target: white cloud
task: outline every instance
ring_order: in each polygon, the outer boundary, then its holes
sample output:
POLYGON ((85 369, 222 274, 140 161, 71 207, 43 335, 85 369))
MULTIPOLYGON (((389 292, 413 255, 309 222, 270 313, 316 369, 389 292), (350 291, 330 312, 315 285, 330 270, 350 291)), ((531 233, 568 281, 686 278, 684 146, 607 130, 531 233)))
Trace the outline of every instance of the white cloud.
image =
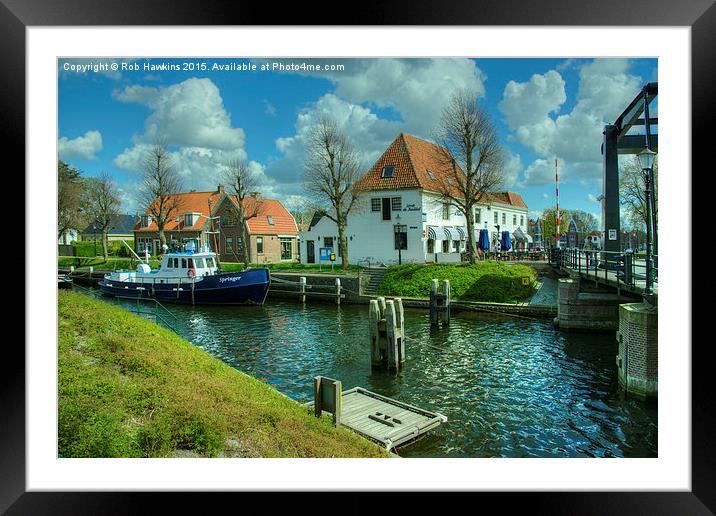
POLYGON ((519 154, 515 154, 507 147, 503 147, 503 152, 504 162, 503 166, 504 176, 503 186, 508 189, 518 184, 518 178, 520 173, 523 169, 523 165, 519 154))
MULTIPOLYGON (((524 178, 520 185, 521 186, 538 186, 551 184, 555 184, 555 170, 553 161, 546 159, 536 159, 533 163, 528 166, 524 173, 524 178)), ((560 177, 565 176, 565 170, 560 170, 560 177)))
MULTIPOLYGON (((112 162, 119 168, 141 174, 148 150, 157 139, 165 140, 170 150, 170 158, 182 180, 185 190, 209 191, 224 183, 223 172, 228 161, 249 159, 244 148, 245 135, 243 129, 232 126, 231 117, 225 108, 218 88, 211 80, 192 78, 177 84, 159 88, 137 85, 128 86, 113 93, 113 97, 120 102, 131 102, 145 105, 152 110, 144 123, 145 133, 133 136, 133 146, 126 148, 112 162)), ((259 184, 271 184, 270 180, 265 176, 263 166, 253 160, 250 165, 257 175, 259 184)))
MULTIPOLYGON (((499 106, 513 132, 510 137, 534 151, 541 158, 559 157, 560 165, 567 165, 572 177, 588 184, 599 181, 601 174, 601 152, 602 132, 605 124, 614 120, 638 92, 641 84, 641 78, 628 73, 630 64, 627 59, 596 59, 580 68, 577 102, 570 113, 558 114, 566 99, 564 81, 557 71, 550 71, 543 75, 536 74, 526 83, 509 82, 505 89, 502 101, 499 106)), ((545 176, 542 164, 535 162, 532 167, 530 178, 525 177, 525 184, 539 184, 545 176)))
POLYGON ((537 124, 543 121, 546 116, 554 112, 558 112, 561 106, 566 101, 565 82, 557 71, 552 70, 543 75, 534 74, 527 83, 518 83, 514 81, 510 81, 505 88, 503 95, 503 99, 498 106, 505 116, 509 126, 516 128, 523 126, 537 124))
POLYGON ((318 101, 301 111, 297 116, 294 135, 276 139, 276 147, 283 157, 268 164, 266 168, 266 175, 277 183, 277 187, 286 195, 301 195, 303 180, 306 139, 312 127, 321 115, 327 115, 334 119, 339 127, 347 136, 361 156, 363 169, 367 170, 400 132, 402 123, 380 119, 368 108, 346 101, 331 93, 321 97, 318 101))
POLYGON ((264 113, 271 117, 276 117, 277 115, 277 111, 276 107, 267 100, 263 99, 265 100, 260 101, 264 104, 264 113))
POLYGON ((209 79, 190 78, 180 83, 165 87, 156 88, 137 85, 128 86, 124 90, 113 93, 113 97, 122 102, 132 102, 142 104, 151 108, 152 112, 145 122, 144 140, 163 138, 173 145, 190 146, 229 150, 243 147, 245 135, 243 129, 231 127, 231 115, 226 111, 218 87, 209 79))
POLYGON ((66 137, 61 137, 58 141, 58 149, 60 158, 69 160, 76 159, 89 160, 96 159, 95 154, 103 149, 101 132, 94 130, 86 132, 83 136, 78 137, 74 139, 69 139, 66 137))

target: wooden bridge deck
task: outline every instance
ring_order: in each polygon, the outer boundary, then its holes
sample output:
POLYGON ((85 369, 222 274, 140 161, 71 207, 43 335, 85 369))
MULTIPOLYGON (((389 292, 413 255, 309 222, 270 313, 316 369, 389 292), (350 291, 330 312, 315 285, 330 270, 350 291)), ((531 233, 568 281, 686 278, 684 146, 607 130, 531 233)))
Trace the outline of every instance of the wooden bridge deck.
POLYGON ((372 392, 362 388, 357 387, 342 393, 342 407, 340 424, 349 428, 366 437, 384 444, 388 450, 405 443, 417 437, 447 421, 447 417, 439 413, 428 411, 372 392))

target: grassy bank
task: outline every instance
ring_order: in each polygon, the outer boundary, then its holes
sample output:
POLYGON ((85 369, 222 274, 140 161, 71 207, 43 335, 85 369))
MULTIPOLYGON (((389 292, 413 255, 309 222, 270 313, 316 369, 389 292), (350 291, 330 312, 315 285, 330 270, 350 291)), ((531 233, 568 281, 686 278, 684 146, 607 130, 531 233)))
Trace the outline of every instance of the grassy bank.
POLYGON ((495 261, 483 261, 473 265, 465 264, 409 264, 389 267, 378 289, 379 294, 393 296, 420 297, 429 297, 431 280, 436 277, 441 283, 444 278, 450 280, 452 298, 468 301, 511 303, 520 302, 530 297, 534 292, 534 285, 536 281, 536 273, 531 267, 520 264, 511 264, 495 261), (522 279, 528 277, 528 284, 524 285, 522 279))
MULTIPOLYGON (((110 256, 106 262, 102 256, 94 257, 72 257, 62 256, 58 258, 58 267, 67 268, 73 266, 80 269, 86 269, 91 266, 98 270, 120 270, 132 268, 132 259, 128 258, 110 256)), ((150 265, 154 268, 159 267, 160 261, 156 258, 150 257, 150 265)), ((135 258, 134 263, 138 263, 135 258)))
POLYGON ((293 457, 379 457, 388 455, 381 449, 348 430, 334 428, 328 418, 315 418, 304 408, 279 393, 267 384, 235 370, 167 330, 122 309, 70 291, 58 292, 59 336, 58 375, 59 457, 157 457, 180 456, 293 457))

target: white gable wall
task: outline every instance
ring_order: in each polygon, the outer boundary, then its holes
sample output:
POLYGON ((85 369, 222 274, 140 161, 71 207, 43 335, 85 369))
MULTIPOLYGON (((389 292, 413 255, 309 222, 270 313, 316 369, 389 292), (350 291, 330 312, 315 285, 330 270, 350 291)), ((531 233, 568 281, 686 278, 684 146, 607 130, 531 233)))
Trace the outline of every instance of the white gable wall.
MULTIPOLYGON (((394 233, 398 214, 401 225, 406 225, 407 239, 407 250, 401 250, 401 263, 425 263, 427 250, 427 225, 441 228, 445 226, 466 228, 465 218, 456 207, 450 207, 448 220, 443 218, 443 204, 439 195, 415 189, 372 191, 362 195, 349 216, 347 228, 349 258, 350 264, 362 264, 368 260, 372 263, 381 262, 388 264, 398 263, 398 251, 395 247, 394 233), (400 197, 400 212, 393 211, 391 206, 390 220, 383 220, 382 205, 380 211, 372 211, 372 198, 380 199, 400 197)), ((485 221, 492 236, 496 236, 494 213, 498 213, 498 221, 501 231, 508 230, 511 234, 518 226, 527 233, 527 210, 492 202, 488 211, 487 204, 481 207, 482 222, 475 228, 485 228, 485 221), (505 224, 501 223, 504 212, 505 224), (512 220, 516 214, 516 225, 512 220)), ((319 262, 319 249, 325 246, 325 237, 333 237, 336 262, 341 262, 338 253, 338 231, 335 223, 325 216, 312 229, 300 233, 300 254, 302 263, 307 263, 307 241, 313 240, 315 248, 315 263, 319 262)), ((438 261, 458 261, 459 255, 451 242, 450 251, 453 257, 439 256, 438 261)), ((442 240, 436 240, 434 252, 442 254, 442 240)), ((466 247, 463 241, 460 246, 460 252, 466 247)), ((438 239, 445 237, 438 230, 438 239)), ((428 255, 428 261, 432 261, 435 257, 428 255)))

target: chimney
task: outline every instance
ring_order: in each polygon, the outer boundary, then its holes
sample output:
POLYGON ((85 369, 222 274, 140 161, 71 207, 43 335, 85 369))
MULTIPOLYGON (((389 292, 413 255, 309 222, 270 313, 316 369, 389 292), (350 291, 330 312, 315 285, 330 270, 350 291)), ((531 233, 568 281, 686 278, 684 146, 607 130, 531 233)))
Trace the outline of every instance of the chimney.
POLYGON ((218 185, 217 190, 217 194, 223 194, 224 192, 224 186, 222 185, 218 185))

